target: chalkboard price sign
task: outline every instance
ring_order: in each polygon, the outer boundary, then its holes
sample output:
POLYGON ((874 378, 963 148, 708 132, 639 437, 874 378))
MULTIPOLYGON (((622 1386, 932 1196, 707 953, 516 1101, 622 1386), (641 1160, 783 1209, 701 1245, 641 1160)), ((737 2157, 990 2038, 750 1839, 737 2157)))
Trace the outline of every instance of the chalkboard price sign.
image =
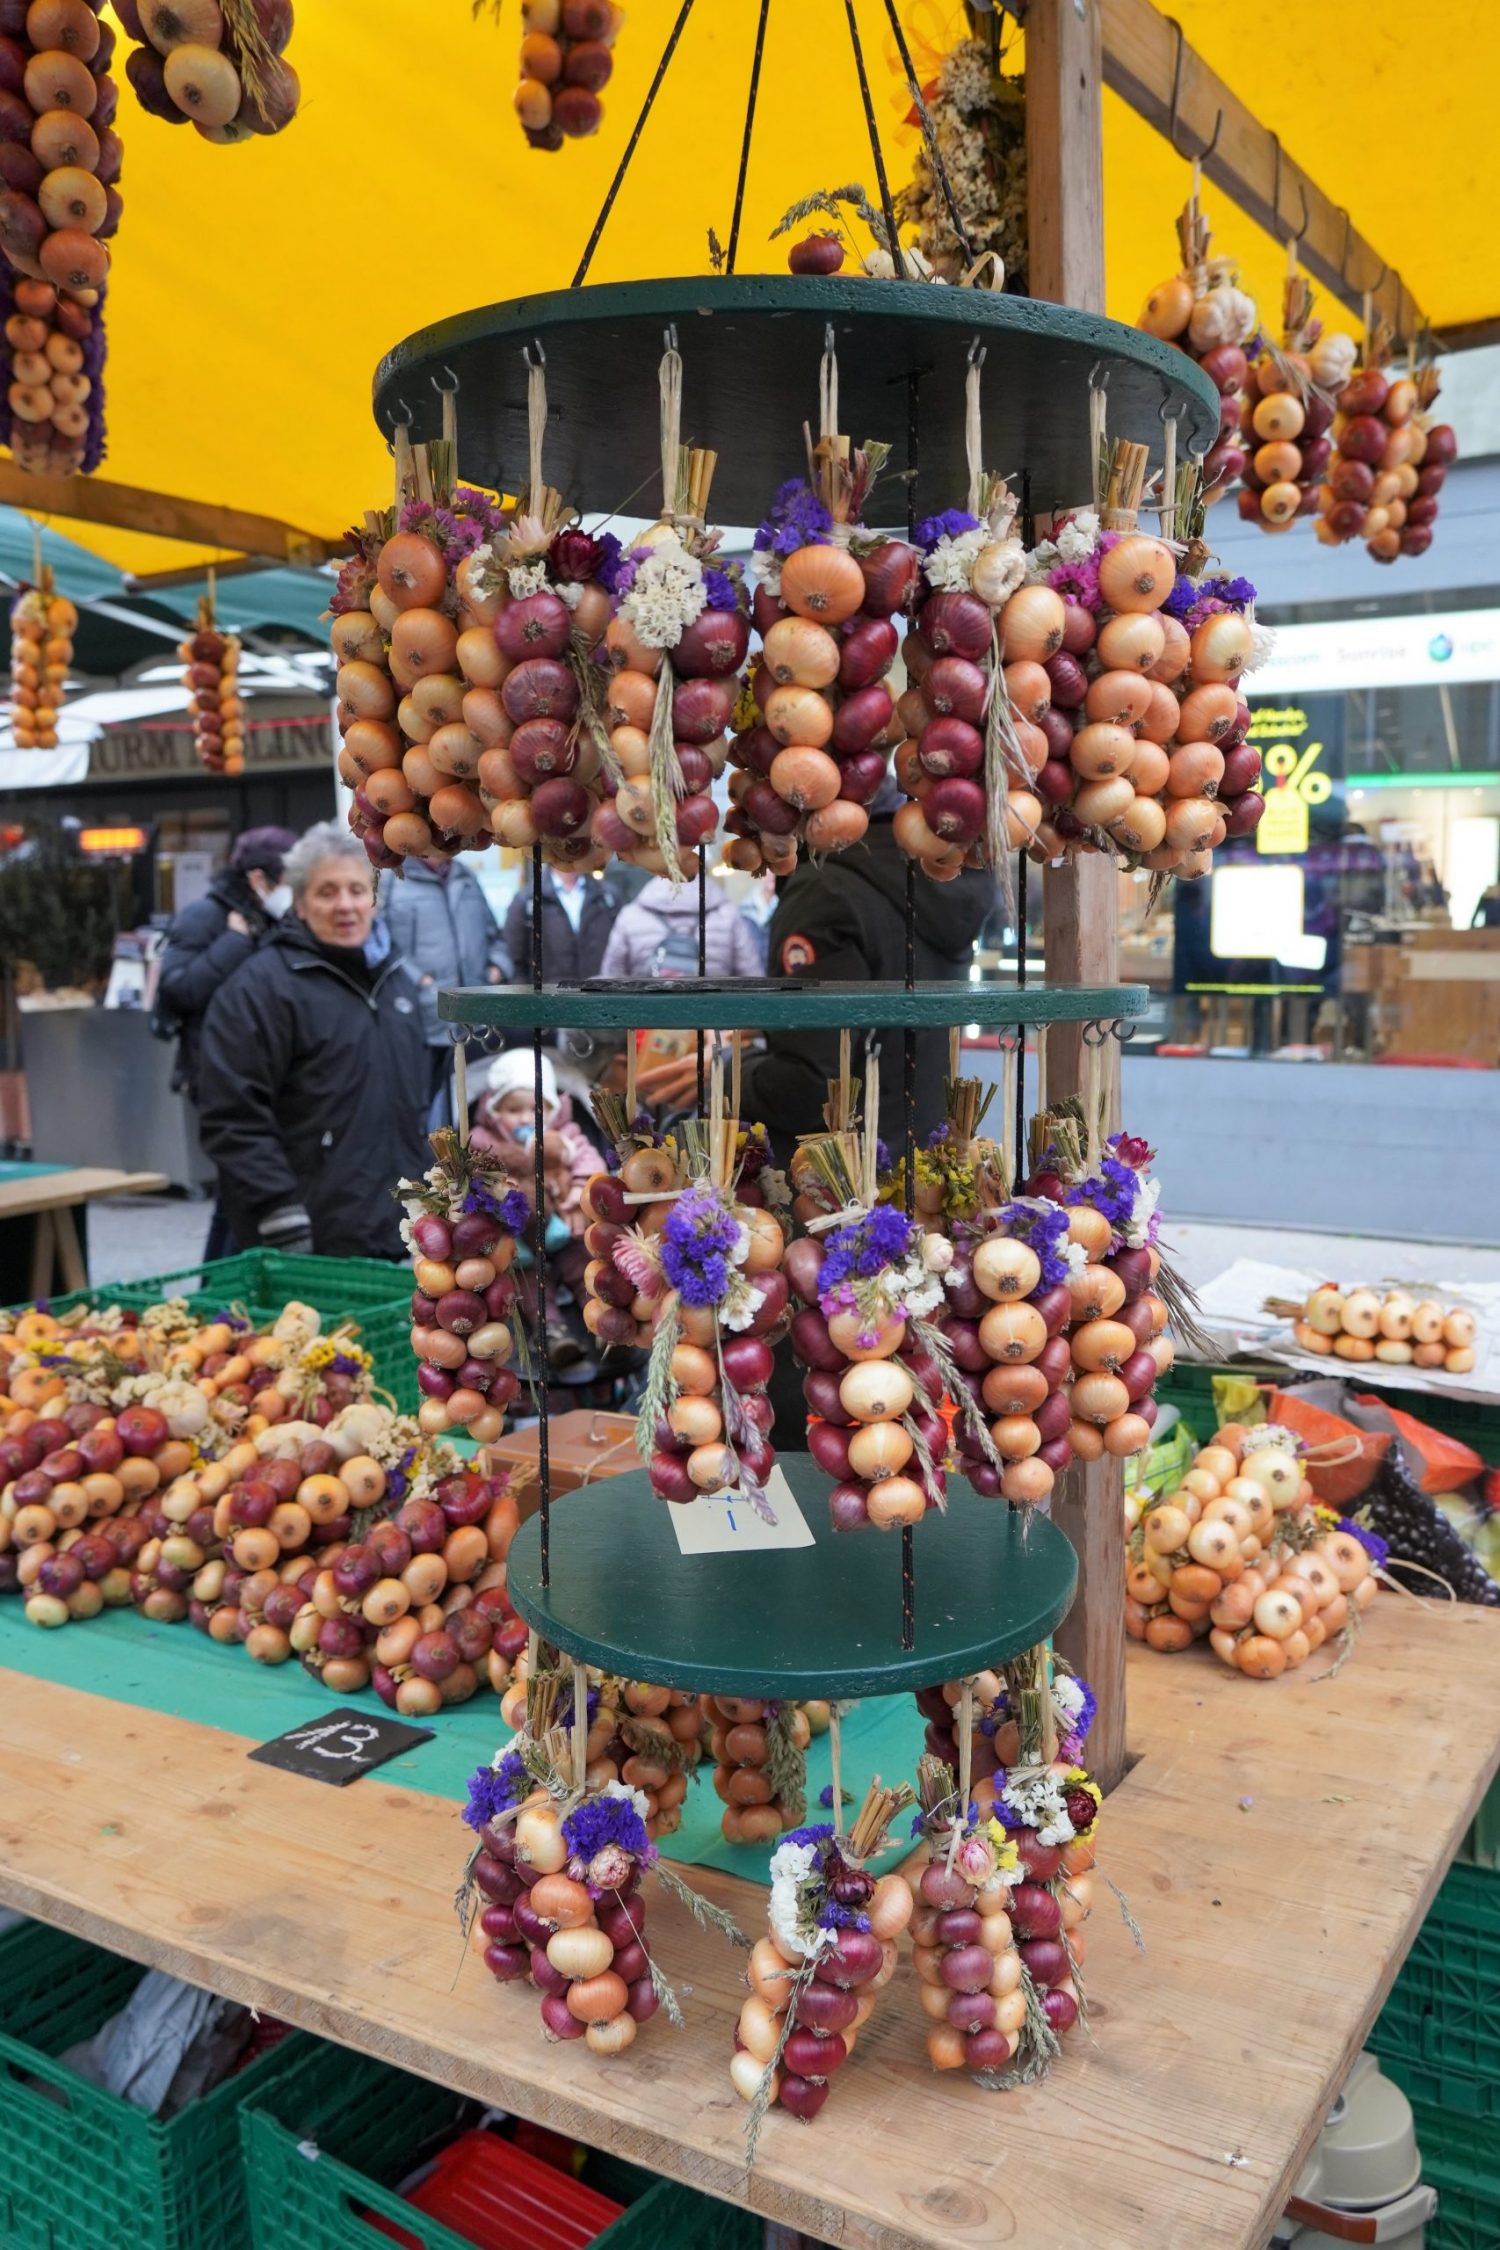
POLYGON ((341 1707, 303 1723, 249 1753, 250 1759, 336 1786, 345 1786, 405 1751, 433 1738, 433 1729, 412 1727, 398 1720, 341 1707))

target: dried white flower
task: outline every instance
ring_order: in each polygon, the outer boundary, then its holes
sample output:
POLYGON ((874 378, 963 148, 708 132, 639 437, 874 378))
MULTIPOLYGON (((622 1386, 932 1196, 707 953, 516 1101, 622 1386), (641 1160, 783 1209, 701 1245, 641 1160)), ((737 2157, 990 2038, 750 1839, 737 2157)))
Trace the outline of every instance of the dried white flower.
POLYGON ((674 536, 652 547, 636 565, 633 584, 621 604, 620 613, 643 645, 666 650, 676 646, 685 628, 696 620, 707 604, 702 564, 674 536))
POLYGON ((1093 554, 1098 546, 1101 528, 1098 513, 1092 509, 1080 509, 1057 532, 1055 543, 1056 558, 1064 562, 1077 562, 1087 558, 1093 554))
POLYGON ((526 562, 512 564, 507 573, 507 580, 511 597, 518 600, 543 591, 551 590, 551 583, 545 558, 540 558, 526 562))
POLYGON ((990 543, 989 532, 983 527, 956 536, 942 535, 927 556, 923 565, 924 577, 936 591, 970 591, 974 564, 978 556, 990 543))

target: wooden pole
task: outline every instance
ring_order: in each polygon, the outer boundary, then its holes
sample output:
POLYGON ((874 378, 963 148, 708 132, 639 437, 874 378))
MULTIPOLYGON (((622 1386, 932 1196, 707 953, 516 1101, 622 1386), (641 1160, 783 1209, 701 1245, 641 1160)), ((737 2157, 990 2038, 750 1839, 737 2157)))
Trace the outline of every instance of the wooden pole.
MULTIPOLYGON (((1100 0, 1033 0, 1025 18, 1030 290, 1033 296, 1095 313, 1105 309, 1102 191, 1102 49, 1100 0)), ((1090 1762, 1103 1788, 1111 1788, 1125 1769, 1125 1683, 1123 1474, 1119 1463, 1107 1460, 1068 1471, 1053 1498, 1052 1513, 1079 1555, 1079 1589, 1073 1608, 1056 1635, 1057 1647, 1097 1694, 1099 1711, 1090 1742, 1090 1762)), ((1044 873, 1045 971, 1049 983, 1111 985, 1119 981, 1117 880, 1112 860, 1090 855, 1044 873)), ((1054 1098, 1080 1088, 1082 1050, 1079 1026, 1058 1025, 1049 1035, 1049 1091, 1054 1098)))

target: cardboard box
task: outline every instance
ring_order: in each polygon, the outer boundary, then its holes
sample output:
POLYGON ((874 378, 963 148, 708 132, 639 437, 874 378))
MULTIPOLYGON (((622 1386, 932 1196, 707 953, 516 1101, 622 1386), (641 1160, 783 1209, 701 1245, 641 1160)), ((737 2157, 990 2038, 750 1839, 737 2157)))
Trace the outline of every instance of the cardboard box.
MULTIPOLYGON (((549 1419, 549 1484, 552 1498, 640 1467, 634 1444, 634 1417, 578 1408, 549 1419)), ((483 1449, 485 1458, 508 1470, 517 1495, 520 1518, 526 1521, 539 1507, 539 1432, 536 1425, 503 1435, 496 1443, 483 1449)))

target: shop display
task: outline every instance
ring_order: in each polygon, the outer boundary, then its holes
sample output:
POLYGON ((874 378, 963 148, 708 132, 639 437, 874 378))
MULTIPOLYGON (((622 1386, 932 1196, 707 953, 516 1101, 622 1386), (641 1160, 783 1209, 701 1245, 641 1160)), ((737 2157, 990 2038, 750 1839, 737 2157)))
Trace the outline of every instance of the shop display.
POLYGON ((599 97, 613 73, 613 47, 626 18, 618 0, 522 0, 522 32, 514 106, 530 146, 549 152, 560 150, 566 138, 586 137, 598 131, 604 114, 599 97))
POLYGON ((1222 1662, 1256 1680, 1279 1678, 1337 1637, 1340 1662, 1352 1647, 1357 1616, 1375 1597, 1386 1548, 1364 1525, 1318 1505, 1305 1471, 1304 1448, 1294 1432, 1274 1422, 1250 1428, 1228 1424, 1199 1452, 1181 1486, 1142 1516, 1130 1533, 1126 1573, 1126 1626, 1130 1636, 1163 1653, 1178 1653, 1204 1637, 1222 1662))
MULTIPOLYGON (((4 323, 0 354, 0 441, 8 445, 16 466, 33 473, 65 476, 97 469, 104 456, 104 397, 102 375, 105 352, 102 289, 92 306, 47 280, 16 273, 0 255, 0 314, 4 323)), ((31 160, 31 151, 0 141, 0 178, 5 178, 6 151, 31 160)))
POLYGON ((1247 457, 1241 468, 1240 516, 1269 532, 1287 530, 1299 515, 1318 512, 1318 489, 1333 453, 1334 400, 1352 370, 1357 348, 1351 336, 1324 332, 1312 316, 1313 291, 1297 269, 1296 243, 1288 246, 1288 266, 1283 295, 1283 340, 1279 348, 1266 338, 1251 368, 1240 433, 1247 457))
POLYGON ((297 74, 285 55, 294 27, 292 0, 116 0, 116 12, 128 37, 139 42, 127 58, 126 75, 143 110, 173 125, 191 121, 205 140, 231 145, 284 130, 296 114, 301 92, 297 74))
POLYGON ((862 518, 890 447, 870 440, 856 448, 839 430, 836 356, 828 349, 823 358, 820 435, 810 450, 807 480, 783 483, 754 537, 755 623, 761 638, 732 750, 729 863, 747 872, 789 873, 801 842, 812 856, 842 850, 863 838, 896 736, 895 699, 886 681, 900 645, 894 615, 908 606, 918 560, 909 544, 866 532, 862 518))
POLYGON ((519 1241, 534 1220, 531 1198, 507 1176, 495 1156, 448 1127, 430 1135, 435 1162, 420 1179, 402 1179, 397 1190, 406 1208, 401 1233, 413 1257, 411 1348, 418 1359, 419 1427, 428 1437, 459 1428, 482 1444, 501 1436, 505 1411, 519 1392, 520 1380, 510 1363, 516 1352, 514 1263, 519 1241))
POLYGON ((1191 195, 1176 223, 1182 261, 1181 270, 1153 290, 1136 324, 1146 333, 1172 343, 1202 368, 1222 398, 1220 434, 1203 461, 1204 486, 1210 502, 1223 496, 1245 470, 1249 451, 1242 432, 1252 399, 1249 351, 1260 325, 1255 300, 1241 287, 1236 260, 1210 257, 1211 232, 1199 206, 1199 166, 1194 162, 1191 195))
POLYGON ((339 775, 354 794, 348 820, 375 866, 396 868, 407 854, 447 856, 489 844, 488 815, 472 783, 483 747, 463 718, 470 677, 464 659, 493 684, 498 662, 491 599, 470 595, 468 562, 481 543, 505 530, 499 510, 487 494, 456 484, 456 435, 451 393, 445 397, 446 435, 431 446, 412 446, 404 425, 395 438, 396 498, 391 509, 367 512, 330 603, 341 746, 339 775))
POLYGON ((20 591, 10 609, 10 730, 16 749, 53 750, 58 744, 57 721, 73 656, 73 634, 79 621, 74 603, 57 593, 51 567, 39 563, 34 584, 20 591))
POLYGON ((1458 449, 1452 426, 1432 421, 1431 410, 1441 385, 1438 370, 1430 360, 1419 366, 1413 351, 1402 374, 1390 367, 1391 335, 1384 322, 1367 317, 1362 361, 1337 393, 1337 412, 1332 429, 1334 450, 1319 497, 1318 538, 1330 546, 1360 537, 1374 560, 1390 564, 1403 555, 1422 555, 1430 546, 1439 509, 1438 496, 1458 449))
POLYGON ((85 362, 54 357, 47 347, 54 332, 63 344, 82 341, 88 327, 71 316, 95 308, 109 276, 111 238, 120 219, 121 143, 113 125, 119 90, 109 71, 116 36, 88 0, 33 0, 31 7, 10 10, 0 60, 0 252, 16 274, 56 292, 56 306, 45 306, 39 294, 16 302, 21 316, 48 324, 47 335, 13 347, 9 401, 12 419, 83 441, 87 436, 86 391, 70 399, 56 389, 56 375, 78 377, 85 362))
POLYGON ((875 2006, 877 1994, 896 1972, 897 1940, 913 1919, 913 1890, 900 1873, 872 1876, 866 1863, 890 1845, 890 1823, 915 1797, 910 1785, 887 1788, 875 1780, 845 1834, 841 1820, 794 1829, 770 1857, 769 1933, 752 1948, 747 1970, 750 1993, 740 2008, 729 2075, 737 2093, 751 2105, 749 2148, 752 2162, 758 2125, 771 2105, 778 2105, 804 2121, 817 2116, 875 2006))
POLYGON ((1346 1291, 1331 1282, 1315 1288, 1301 1305, 1282 1299, 1267 1300, 1266 1310, 1292 1318, 1294 1339, 1299 1348, 1320 1357, 1333 1356, 1354 1363, 1370 1361, 1463 1375, 1475 1370, 1478 1327, 1474 1314, 1463 1305, 1447 1305, 1413 1290, 1357 1286, 1346 1291))
POLYGON ((236 684, 242 645, 237 635, 217 629, 212 591, 199 600, 195 634, 178 646, 185 667, 181 682, 188 691, 188 708, 193 724, 195 750, 206 771, 238 777, 245 770, 244 706, 236 684))

